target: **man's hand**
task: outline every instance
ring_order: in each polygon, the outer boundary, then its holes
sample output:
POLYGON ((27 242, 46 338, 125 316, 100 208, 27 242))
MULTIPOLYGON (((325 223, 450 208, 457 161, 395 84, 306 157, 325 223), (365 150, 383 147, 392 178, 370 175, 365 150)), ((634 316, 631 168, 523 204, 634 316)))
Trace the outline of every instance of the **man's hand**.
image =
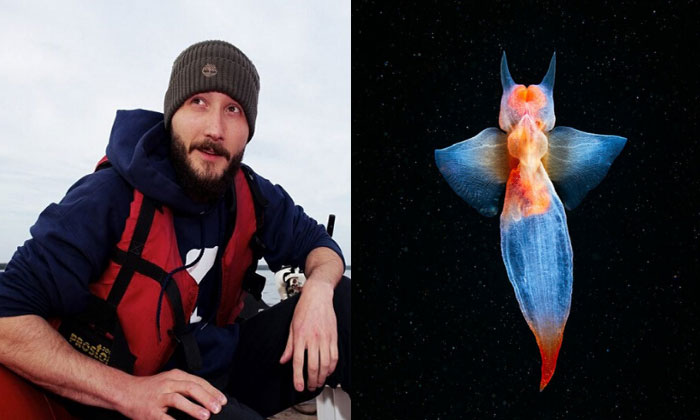
POLYGON ((35 315, 0 318, 0 362, 23 377, 57 394, 81 403, 119 411, 128 417, 140 419, 173 419, 165 413, 170 406, 197 418, 205 419, 210 417, 210 413, 218 413, 226 402, 225 396, 203 379, 178 370, 174 370, 151 376, 137 377, 105 365, 77 351, 42 318, 35 315))
POLYGON ((333 291, 342 275, 343 265, 337 254, 328 248, 316 248, 308 256, 306 262, 306 270, 308 277, 294 312, 286 347, 280 360, 281 365, 293 359, 293 379, 295 389, 300 392, 304 390, 303 368, 305 350, 307 355, 308 390, 313 391, 324 384, 326 379, 335 369, 338 361, 337 324, 333 304, 333 291))
POLYGON ((139 419, 173 419, 165 413, 171 407, 186 413, 196 419, 208 419, 212 413, 217 414, 226 403, 226 397, 219 391, 202 378, 177 370, 172 370, 152 376, 133 377, 123 406, 118 410, 130 418, 139 419))
POLYGON ((324 384, 326 377, 334 371, 338 360, 337 333, 336 318, 332 303, 333 289, 330 285, 322 283, 311 284, 307 281, 303 288, 293 316, 286 348, 279 363, 287 363, 293 355, 293 379, 295 389, 300 392, 304 389, 303 371, 305 350, 307 351, 308 379, 308 390, 313 391, 324 384))

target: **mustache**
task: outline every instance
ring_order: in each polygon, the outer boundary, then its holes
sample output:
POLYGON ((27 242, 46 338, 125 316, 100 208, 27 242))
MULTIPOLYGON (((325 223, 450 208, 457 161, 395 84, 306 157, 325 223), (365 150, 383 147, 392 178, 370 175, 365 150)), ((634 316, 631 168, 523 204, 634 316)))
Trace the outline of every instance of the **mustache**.
POLYGON ((220 142, 216 142, 208 138, 200 142, 191 144, 189 148, 190 153, 195 150, 203 150, 207 149, 215 154, 222 156, 229 160, 231 159, 231 155, 223 146, 220 142))

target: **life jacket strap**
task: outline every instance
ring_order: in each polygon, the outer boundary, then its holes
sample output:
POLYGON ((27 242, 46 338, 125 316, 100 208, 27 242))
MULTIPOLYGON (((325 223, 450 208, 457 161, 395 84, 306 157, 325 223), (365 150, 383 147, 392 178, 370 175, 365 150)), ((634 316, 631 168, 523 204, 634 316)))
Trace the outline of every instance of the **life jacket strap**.
POLYGON ((132 267, 133 271, 144 275, 153 279, 162 284, 167 274, 165 270, 153 263, 142 258, 134 258, 133 255, 116 247, 112 253, 111 258, 114 262, 122 266, 128 265, 132 267))
POLYGON ((201 369, 202 365, 200 350, 192 331, 185 322, 181 297, 180 292, 175 281, 170 281, 166 288, 166 293, 174 309, 173 310, 175 321, 172 333, 174 339, 182 345, 186 363, 189 370, 193 372, 201 369))
MULTIPOLYGON (((139 214, 129 246, 128 252, 125 252, 121 267, 108 296, 106 300, 116 308, 123 297, 136 270, 136 267, 139 261, 146 261, 141 258, 142 252, 150 231, 156 209, 156 205, 154 201, 143 194, 143 198, 139 214)), ((119 254, 119 250, 116 246, 114 254, 119 254)))

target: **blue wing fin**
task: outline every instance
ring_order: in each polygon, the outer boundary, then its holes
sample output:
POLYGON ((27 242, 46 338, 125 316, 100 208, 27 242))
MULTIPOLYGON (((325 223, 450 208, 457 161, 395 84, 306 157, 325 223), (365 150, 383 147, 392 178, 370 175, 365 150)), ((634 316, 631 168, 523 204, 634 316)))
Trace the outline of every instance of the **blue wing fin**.
POLYGON ((549 149, 543 160, 544 166, 560 197, 566 208, 570 210, 578 206, 588 192, 600 183, 606 174, 609 168, 626 143, 626 138, 612 135, 600 135, 583 132, 569 127, 557 127, 548 133, 549 149))
POLYGON ((503 193, 509 173, 509 159, 506 134, 496 128, 488 128, 473 137, 443 149, 435 150, 435 158, 438 169, 447 181, 451 188, 464 200, 485 216, 495 216, 498 212, 500 199, 503 193))

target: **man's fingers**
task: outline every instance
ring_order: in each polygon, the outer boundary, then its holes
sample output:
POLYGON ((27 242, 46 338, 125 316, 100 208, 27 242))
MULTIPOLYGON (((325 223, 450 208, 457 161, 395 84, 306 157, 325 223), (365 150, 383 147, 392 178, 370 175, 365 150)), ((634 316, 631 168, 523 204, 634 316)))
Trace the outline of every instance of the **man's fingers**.
POLYGON ((308 376, 307 374, 308 388, 310 391, 314 391, 318 386, 319 364, 319 351, 318 347, 316 343, 311 343, 308 348, 307 356, 308 376))
POLYGON ((213 399, 211 402, 213 404, 218 404, 221 408, 228 402, 226 399, 226 395, 204 379, 194 375, 189 375, 193 381, 201 386, 213 399))
POLYGON ((170 393, 163 395, 165 405, 169 407, 175 408, 197 419, 208 419, 210 416, 210 412, 206 409, 192 402, 179 393, 170 393))
MULTIPOLYGON (((196 383, 200 385, 203 389, 213 397, 212 403, 217 403, 220 407, 227 404, 227 399, 225 395, 215 387, 209 383, 209 382, 202 378, 194 375, 190 375, 196 383)), ((210 407, 209 407, 211 412, 212 411, 210 407)))
POLYGON ((337 339, 337 334, 332 337, 330 347, 330 351, 329 370, 328 375, 332 374, 336 369, 339 356, 338 350, 337 339))
MULTIPOLYGON (((197 402, 210 412, 217 413, 221 410, 222 405, 219 399, 206 390, 202 385, 193 381, 180 381, 175 387, 173 391, 185 396, 189 397, 197 402)), ((197 418, 201 418, 198 415, 197 418)))
POLYGON ((324 386, 327 376, 331 373, 329 372, 330 366, 330 350, 328 346, 322 346, 319 350, 319 354, 320 362, 317 385, 319 387, 324 386))
POLYGON ((285 349, 280 359, 280 364, 284 364, 288 362, 291 358, 293 349, 294 348, 293 343, 293 331, 290 327, 290 331, 285 349))
POLYGON ((304 353, 305 349, 303 343, 298 343, 294 346, 293 355, 293 380, 295 389, 299 392, 302 392, 304 389, 303 370, 304 364, 304 353))
POLYGON ((203 378, 178 370, 173 370, 171 374, 174 380, 173 386, 171 391, 180 393, 194 399, 204 406, 205 408, 214 413, 218 413, 227 402, 225 395, 203 378))

